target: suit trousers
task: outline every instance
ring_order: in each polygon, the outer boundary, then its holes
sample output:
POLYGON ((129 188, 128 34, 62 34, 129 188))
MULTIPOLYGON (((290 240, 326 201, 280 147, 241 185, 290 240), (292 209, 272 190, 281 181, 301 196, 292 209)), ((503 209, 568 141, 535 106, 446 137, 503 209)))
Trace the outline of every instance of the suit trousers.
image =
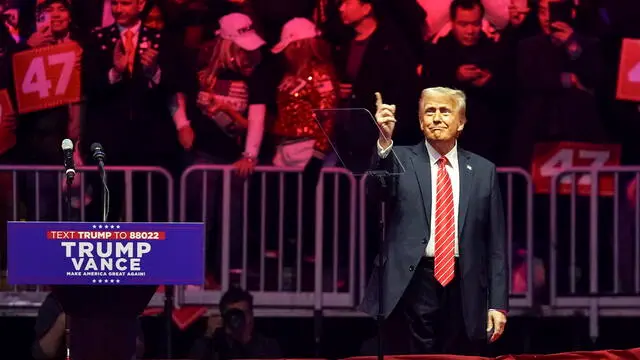
POLYGON ((414 274, 401 300, 402 309, 408 326, 411 339, 410 354, 447 354, 481 356, 487 341, 469 339, 465 327, 462 305, 462 299, 459 264, 456 258, 455 267, 455 278, 444 288, 434 277, 434 258, 423 257, 416 269, 414 274))

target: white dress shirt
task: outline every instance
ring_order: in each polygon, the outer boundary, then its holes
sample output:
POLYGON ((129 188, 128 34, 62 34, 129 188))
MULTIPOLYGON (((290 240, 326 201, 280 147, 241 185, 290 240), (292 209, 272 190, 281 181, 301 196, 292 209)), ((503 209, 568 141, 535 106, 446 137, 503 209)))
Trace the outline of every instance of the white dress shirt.
MULTIPOLYGON (((430 225, 429 237, 427 245, 425 249, 425 256, 430 257, 434 257, 435 251, 435 232, 437 179, 439 168, 437 162, 442 156, 425 140, 425 144, 429 157, 429 161, 431 172, 431 202, 430 225)), ((450 178, 453 194, 455 234, 454 232, 455 250, 455 256, 459 256, 458 235, 459 200, 460 196, 460 180, 458 156, 457 145, 449 152, 445 156, 449 162, 445 167, 450 178)), ((383 149, 378 142, 378 155, 383 159, 390 153, 393 143, 388 148, 383 149)))

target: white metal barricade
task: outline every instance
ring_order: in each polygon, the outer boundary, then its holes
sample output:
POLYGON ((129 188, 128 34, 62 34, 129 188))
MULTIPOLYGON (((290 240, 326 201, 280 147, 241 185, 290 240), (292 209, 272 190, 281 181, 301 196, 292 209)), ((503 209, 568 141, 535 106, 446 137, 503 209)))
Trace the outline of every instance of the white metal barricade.
MULTIPOLYGON (((514 279, 514 263, 513 258, 516 251, 514 244, 521 244, 520 248, 524 253, 524 258, 521 265, 525 270, 525 290, 516 291, 510 286, 510 307, 523 310, 530 309, 533 305, 533 265, 534 261, 533 252, 533 185, 531 177, 526 171, 520 168, 499 168, 498 170, 502 183, 503 199, 505 206, 509 279, 514 279), (513 184, 520 180, 521 184, 513 184)), ((364 296, 364 291, 368 281, 368 264, 366 260, 366 247, 378 248, 376 244, 371 244, 367 237, 367 231, 368 221, 379 221, 369 218, 364 210, 369 206, 375 206, 366 202, 370 200, 377 201, 367 197, 367 178, 365 174, 360 181, 359 194, 359 245, 360 249, 359 258, 359 280, 360 286, 359 297, 364 296)))
POLYGON ((587 313, 590 319, 590 332, 593 338, 598 335, 598 316, 636 316, 640 314, 640 190, 640 167, 605 167, 596 169, 591 167, 574 167, 559 172, 552 177, 550 201, 550 306, 557 309, 569 309, 587 313))
POLYGON ((261 307, 321 309, 326 308, 350 308, 354 306, 356 285, 355 266, 355 213, 357 184, 352 174, 345 169, 324 168, 317 189, 314 239, 302 239, 303 206, 302 201, 302 173, 295 169, 260 166, 255 169, 255 174, 246 181, 236 176, 233 165, 206 165, 193 165, 184 171, 180 183, 180 221, 206 221, 213 229, 208 231, 209 254, 219 253, 216 266, 208 266, 210 271, 215 271, 220 282, 204 288, 182 287, 178 293, 178 303, 182 305, 217 305, 224 291, 234 282, 253 293, 255 306, 261 307), (311 241, 316 258, 310 263, 306 263, 302 251, 305 241, 311 241), (296 225, 295 235, 287 237, 287 226, 296 225), (295 252, 291 259, 287 259, 287 249, 295 252), (211 224, 221 218, 218 228, 211 224), (295 208, 286 207, 295 201, 295 208), (237 260, 240 248, 241 261, 237 260), (215 210, 218 214, 208 214, 215 210))
MULTIPOLYGON (((97 171, 96 167, 81 166, 76 168, 78 174, 71 189, 72 212, 74 216, 70 218, 67 212, 64 168, 60 166, 33 166, 1 165, 0 176, 4 185, 9 185, 10 189, 1 189, 9 192, 10 202, 1 204, 9 208, 7 221, 86 221, 86 207, 94 200, 101 203, 101 199, 92 199, 94 193, 93 186, 87 180, 86 176, 97 171)), ((124 182, 123 221, 133 221, 133 180, 134 174, 146 175, 146 183, 144 187, 147 192, 147 221, 151 220, 154 206, 152 192, 153 187, 152 175, 160 176, 166 183, 166 193, 167 221, 173 221, 174 197, 174 181, 169 172, 160 167, 138 166, 105 166, 106 174, 122 174, 124 182)), ((8 314, 30 314, 41 305, 48 293, 48 287, 40 286, 9 286, 4 283, 0 293, 0 307, 8 314)), ((162 306, 164 299, 162 295, 156 294, 150 302, 150 306, 162 306)), ((6 257, 6 249, 2 249, 0 257, 6 257)))

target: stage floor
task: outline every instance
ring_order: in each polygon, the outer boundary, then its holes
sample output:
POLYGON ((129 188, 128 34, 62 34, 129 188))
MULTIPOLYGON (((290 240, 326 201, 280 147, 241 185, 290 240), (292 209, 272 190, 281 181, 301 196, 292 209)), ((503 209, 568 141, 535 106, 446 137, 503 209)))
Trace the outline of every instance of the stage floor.
MULTIPOLYGON (((632 349, 640 346, 640 335, 637 318, 603 318, 600 324, 600 338, 593 344, 588 337, 588 323, 586 318, 552 318, 514 317, 509 320, 504 337, 491 347, 491 356, 511 354, 549 354, 581 350, 585 351, 615 349, 632 349)), ((310 358, 341 359, 362 355, 361 349, 364 342, 373 338, 376 334, 375 324, 371 319, 357 318, 324 318, 322 325, 322 335, 320 345, 314 342, 314 324, 312 318, 277 318, 256 318, 256 325, 259 331, 267 336, 277 339, 283 351, 283 358, 310 358)), ((33 338, 34 317, 0 317, 0 348, 4 350, 1 359, 30 360, 30 349, 33 338)), ((145 317, 142 321, 146 345, 145 358, 163 358, 166 341, 164 319, 160 317, 145 317)), ((193 343, 204 331, 206 323, 204 317, 182 332, 174 325, 172 338, 173 358, 186 358, 193 343)))

